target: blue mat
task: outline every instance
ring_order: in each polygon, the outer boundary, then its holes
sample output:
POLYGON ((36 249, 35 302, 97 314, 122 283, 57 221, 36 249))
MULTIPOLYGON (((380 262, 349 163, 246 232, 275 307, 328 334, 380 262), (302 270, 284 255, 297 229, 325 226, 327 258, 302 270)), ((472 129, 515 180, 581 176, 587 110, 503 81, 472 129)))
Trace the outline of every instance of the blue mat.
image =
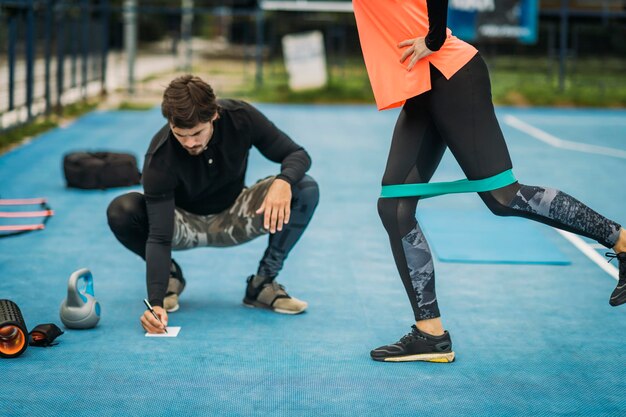
POLYGON ((441 209, 420 209, 418 211, 418 219, 432 249, 440 260, 446 262, 525 264, 541 264, 564 265, 571 264, 568 258, 548 237, 547 233, 554 233, 546 226, 540 225, 522 218, 500 217, 493 215, 488 209, 476 210, 441 209))
MULTIPOLYGON (((451 331, 458 360, 453 364, 384 364, 370 360, 369 349, 394 341, 407 331, 414 318, 390 253, 389 244, 375 207, 396 112, 376 113, 374 106, 296 106, 262 105, 260 110, 308 150, 314 162, 310 173, 320 183, 321 201, 311 225, 290 256, 279 278, 291 294, 309 302, 309 312, 299 316, 285 316, 241 306, 246 276, 255 269, 267 242, 263 237, 237 248, 196 250, 174 253, 188 280, 179 311, 170 316, 170 325, 183 327, 176 339, 146 339, 139 323, 145 292, 144 262, 117 243, 106 223, 105 209, 112 198, 131 189, 84 191, 66 189, 61 170, 62 154, 75 149, 109 149, 135 153, 141 160, 150 138, 163 121, 158 111, 93 113, 0 157, 0 196, 7 198, 46 196, 56 213, 44 231, 0 240, 0 298, 10 298, 19 305, 28 325, 59 321, 58 312, 70 273, 83 266, 92 269, 96 295, 102 306, 102 318, 97 328, 85 331, 67 330, 55 348, 31 348, 15 360, 0 360, 0 416, 164 416, 259 417, 356 416, 363 417, 572 415, 591 416, 626 415, 626 348, 626 309, 614 309, 606 302, 615 282, 563 240, 560 248, 577 263, 572 267, 457 264, 437 263, 437 291, 446 327, 451 331)), ((251 155, 248 183, 277 170, 254 151, 251 155)), ((581 181, 576 168, 564 163, 560 171, 574 182, 581 181)), ((606 207, 624 199, 624 190, 615 188, 607 197, 606 207)), ((446 158, 437 173, 454 179, 448 168, 456 163, 446 158)), ((444 197, 435 204, 456 204, 460 200, 444 197)))

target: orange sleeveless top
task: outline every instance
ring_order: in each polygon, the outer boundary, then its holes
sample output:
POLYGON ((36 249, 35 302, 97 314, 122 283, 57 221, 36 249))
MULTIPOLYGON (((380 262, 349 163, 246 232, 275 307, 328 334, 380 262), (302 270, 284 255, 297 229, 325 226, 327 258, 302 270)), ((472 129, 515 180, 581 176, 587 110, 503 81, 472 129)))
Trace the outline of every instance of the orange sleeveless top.
POLYGON ((411 71, 406 70, 410 57, 403 63, 399 62, 405 48, 396 47, 403 40, 426 36, 429 28, 426 0, 352 0, 364 59, 378 109, 382 110, 402 106, 406 100, 431 89, 429 63, 432 63, 448 80, 478 52, 474 47, 453 36, 449 28, 447 30, 447 38, 440 50, 418 61, 411 71))

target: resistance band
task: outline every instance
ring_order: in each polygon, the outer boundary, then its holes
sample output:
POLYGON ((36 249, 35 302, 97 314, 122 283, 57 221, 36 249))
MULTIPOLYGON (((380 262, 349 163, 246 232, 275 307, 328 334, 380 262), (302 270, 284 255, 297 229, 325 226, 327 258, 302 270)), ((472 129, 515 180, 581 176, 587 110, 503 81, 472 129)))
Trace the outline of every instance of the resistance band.
POLYGON ((382 186, 381 198, 415 197, 428 198, 447 194, 475 192, 485 192, 504 187, 517 181, 511 169, 494 176, 479 180, 469 180, 465 179, 451 182, 390 185, 382 186))
POLYGON ((0 238, 4 237, 13 236, 35 230, 40 230, 45 228, 45 224, 54 213, 48 205, 46 200, 42 198, 37 198, 35 199, 0 199, 0 207, 5 206, 32 205, 39 205, 42 210, 36 211, 0 211, 0 218, 25 218, 42 217, 43 221, 38 224, 26 224, 0 225, 0 238))

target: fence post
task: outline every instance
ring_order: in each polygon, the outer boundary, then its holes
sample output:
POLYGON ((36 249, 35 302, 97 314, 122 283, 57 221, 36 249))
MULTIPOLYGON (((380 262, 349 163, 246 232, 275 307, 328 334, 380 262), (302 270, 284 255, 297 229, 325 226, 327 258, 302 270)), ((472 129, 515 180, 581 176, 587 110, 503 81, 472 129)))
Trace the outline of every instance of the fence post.
POLYGON ((13 11, 9 11, 8 20, 8 54, 9 76, 9 106, 8 110, 13 110, 15 107, 15 70, 16 58, 17 30, 17 12, 13 11))
POLYGON ((189 72, 192 70, 192 34, 193 14, 194 0, 182 0, 181 29, 181 35, 184 46, 184 52, 182 70, 189 72))
POLYGON ((106 93, 106 78, 108 53, 109 39, 109 25, 110 9, 109 0, 102 0, 101 6, 102 8, 102 47, 101 54, 102 52, 101 63, 101 72, 100 76, 101 86, 101 94, 106 93))
POLYGON ((51 30, 52 24, 52 8, 55 0, 47 0, 45 4, 45 23, 44 32, 45 34, 44 39, 45 69, 45 113, 49 114, 51 110, 51 102, 50 79, 51 71, 50 73, 51 57, 51 42, 52 34, 51 30))
POLYGON ((133 94, 135 89, 135 81, 134 77, 136 54, 136 48, 137 26, 136 22, 137 16, 137 0, 124 0, 124 42, 128 65, 128 92, 133 94))
POLYGON ((71 49, 71 88, 76 88, 78 83, 77 82, 77 65, 79 41, 79 20, 78 22, 80 16, 76 16, 76 8, 80 6, 70 4, 69 13, 70 19, 69 26, 71 31, 70 35, 71 49))
POLYGON ((264 12, 260 4, 258 4, 256 12, 256 72, 255 79, 256 87, 259 88, 263 85, 263 50, 265 41, 264 38, 264 19, 265 17, 264 12))
POLYGON ((567 49, 568 29, 569 7, 569 0, 561 0, 560 17, 561 18, 560 27, 559 66, 559 90, 564 93, 565 90, 566 68, 567 49))
POLYGON ((58 28, 57 35, 57 76, 56 89, 57 93, 56 102, 56 109, 57 113, 60 113, 62 108, 62 98, 64 90, 64 80, 65 36, 67 27, 64 23, 63 15, 64 13, 64 5, 62 1, 56 4, 56 16, 55 20, 57 24, 54 26, 58 28))
POLYGON ((34 57, 35 35, 34 12, 34 0, 27 0, 27 31, 26 54, 26 81, 27 85, 26 94, 27 116, 29 121, 33 115, 32 113, 34 78, 34 57))
POLYGON ((82 24, 82 48, 81 71, 82 69, 81 96, 84 101, 87 97, 88 73, 89 44, 90 40, 89 32, 90 10, 89 0, 82 0, 80 7, 80 11, 79 16, 81 16, 82 24))

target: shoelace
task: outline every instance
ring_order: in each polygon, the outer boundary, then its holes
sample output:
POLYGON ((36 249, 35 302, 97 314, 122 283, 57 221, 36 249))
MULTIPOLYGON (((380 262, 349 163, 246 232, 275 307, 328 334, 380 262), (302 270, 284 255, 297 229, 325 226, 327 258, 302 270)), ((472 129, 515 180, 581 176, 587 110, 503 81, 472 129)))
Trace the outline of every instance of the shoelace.
POLYGON ((618 258, 618 254, 617 254, 610 252, 606 252, 605 255, 608 259, 609 257, 608 263, 612 262, 614 259, 618 258))
POLYGON ((415 330, 412 330, 412 331, 401 338, 400 341, 403 344, 405 344, 413 342, 417 340, 425 340, 425 337, 418 333, 417 334, 415 330))
MULTIPOLYGON (((618 286, 623 285, 626 275, 622 275, 624 274, 624 269, 626 269, 626 262, 622 263, 623 262, 620 262, 619 267, 620 272, 620 276, 618 286)), ((618 254, 612 253, 613 252, 608 252, 604 254, 609 259, 609 263, 614 260, 612 259, 618 258, 618 254)))

